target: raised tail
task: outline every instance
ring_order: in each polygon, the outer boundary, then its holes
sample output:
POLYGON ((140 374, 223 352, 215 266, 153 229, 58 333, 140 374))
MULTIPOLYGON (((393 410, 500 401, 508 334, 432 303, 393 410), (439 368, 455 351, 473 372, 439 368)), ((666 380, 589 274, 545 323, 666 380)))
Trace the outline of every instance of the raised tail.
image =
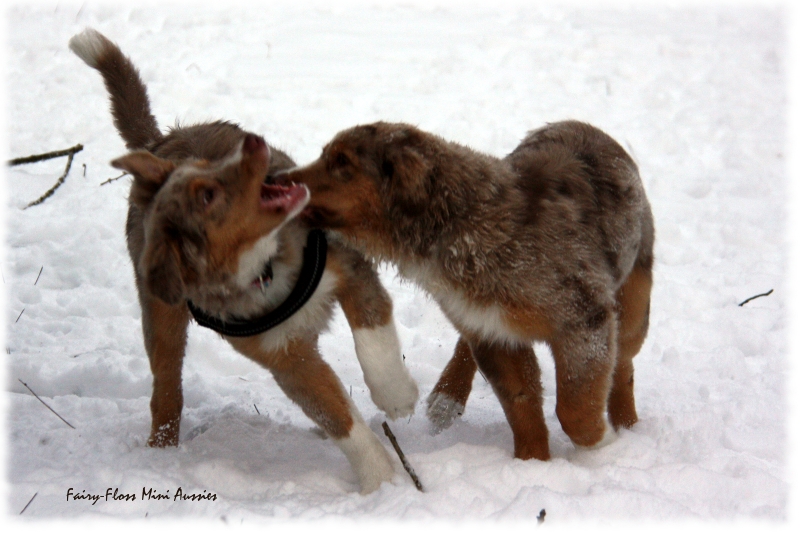
POLYGON ((89 28, 72 37, 69 42, 69 48, 88 65, 101 73, 110 96, 111 110, 116 127, 129 150, 142 149, 162 138, 155 118, 151 113, 147 91, 137 69, 116 45, 96 30, 89 28))

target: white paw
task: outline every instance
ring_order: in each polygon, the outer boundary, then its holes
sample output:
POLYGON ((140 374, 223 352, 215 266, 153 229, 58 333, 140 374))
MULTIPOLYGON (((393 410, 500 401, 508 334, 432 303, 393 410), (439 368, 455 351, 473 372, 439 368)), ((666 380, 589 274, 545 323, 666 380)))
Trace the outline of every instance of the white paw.
POLYGON ((355 421, 348 437, 334 440, 347 457, 358 478, 361 489, 361 494, 368 494, 378 489, 383 482, 391 482, 395 472, 389 454, 372 431, 362 421, 355 421))
POLYGON ((448 395, 441 393, 431 393, 427 399, 428 408, 426 413, 428 418, 433 425, 433 435, 437 434, 451 426, 456 418, 462 416, 465 409, 465 405, 455 400, 448 395))
POLYGON ((411 415, 414 411, 419 395, 417 385, 404 365, 396 330, 392 321, 387 324, 373 329, 362 328, 353 330, 357 357, 364 373, 365 382, 370 391, 372 400, 391 420, 411 415))
POLYGON ((575 448, 579 450, 596 450, 600 448, 604 447, 612 443, 617 440, 617 434, 609 422, 606 419, 605 424, 605 431, 603 436, 600 441, 593 445, 589 446, 585 446, 574 444, 575 448))
POLYGON ((387 417, 392 420, 409 416, 414 413, 419 394, 417 384, 406 371, 405 375, 400 375, 393 381, 389 381, 383 384, 377 384, 369 385, 372 400, 377 407, 386 413, 387 417))

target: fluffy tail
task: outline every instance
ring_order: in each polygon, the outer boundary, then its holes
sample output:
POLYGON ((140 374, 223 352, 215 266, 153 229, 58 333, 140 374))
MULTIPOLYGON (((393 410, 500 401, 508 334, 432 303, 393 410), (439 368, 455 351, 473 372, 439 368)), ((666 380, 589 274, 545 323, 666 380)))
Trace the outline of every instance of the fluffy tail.
POLYGON ((142 149, 163 137, 151 112, 147 91, 137 69, 115 44, 94 29, 89 28, 69 39, 69 48, 88 65, 101 73, 110 96, 111 110, 116 127, 129 150, 142 149))

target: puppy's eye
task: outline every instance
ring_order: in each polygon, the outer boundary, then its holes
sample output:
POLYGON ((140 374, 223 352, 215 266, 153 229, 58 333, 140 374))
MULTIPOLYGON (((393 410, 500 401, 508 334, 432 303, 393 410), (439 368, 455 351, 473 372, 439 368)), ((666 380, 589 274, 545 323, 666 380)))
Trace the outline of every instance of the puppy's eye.
POLYGON ((213 202, 217 195, 217 191, 213 188, 205 188, 200 192, 200 196, 203 207, 207 207, 213 202))

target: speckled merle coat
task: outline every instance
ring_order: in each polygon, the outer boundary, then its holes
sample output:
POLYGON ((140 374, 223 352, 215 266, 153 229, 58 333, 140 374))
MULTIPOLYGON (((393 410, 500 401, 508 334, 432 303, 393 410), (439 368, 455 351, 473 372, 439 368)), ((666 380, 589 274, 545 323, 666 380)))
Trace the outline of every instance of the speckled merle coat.
MULTIPOLYGON (((95 30, 89 29, 71 38, 70 47, 86 63, 100 72, 108 90, 115 124, 130 152, 111 163, 133 175, 126 232, 142 313, 142 331, 153 377, 151 404, 152 422, 148 446, 161 447, 178 445, 183 401, 181 374, 190 317, 186 302, 188 297, 199 308, 226 321, 230 315, 247 319, 272 311, 289 296, 301 269, 308 228, 296 219, 308 200, 308 190, 299 186, 282 188, 263 185, 268 173, 294 166, 291 159, 256 135, 223 121, 174 128, 162 135, 151 112, 148 94, 136 68, 114 43, 95 30), (262 281, 266 271, 272 279, 267 285, 262 281)), ((392 304, 372 263, 339 241, 331 240, 320 283, 299 310, 272 329, 246 337, 225 337, 236 350, 269 370, 282 390, 317 424, 346 455, 357 476, 362 492, 371 492, 394 477, 394 467, 385 448, 364 421, 336 375, 319 353, 318 335, 326 329, 338 300, 350 325, 359 361, 374 403, 392 419, 412 414, 418 397, 417 387, 404 365, 392 316, 392 304)))
POLYGON ((315 225, 335 229, 369 256, 395 263, 400 273, 428 291, 461 334, 454 356, 429 398, 429 417, 442 428, 463 410, 477 365, 494 388, 514 433, 515 457, 549 459, 548 437, 542 410, 540 374, 531 341, 547 341, 556 360, 557 414, 563 429, 578 446, 593 446, 610 441, 614 428, 628 427, 637 420, 633 394, 633 360, 647 333, 652 275, 654 231, 653 217, 635 163, 617 142, 593 126, 571 120, 548 125, 529 134, 512 153, 502 159, 486 155, 405 124, 378 123, 354 127, 337 134, 314 163, 279 175, 277 180, 305 183, 313 195, 306 216, 315 225))

